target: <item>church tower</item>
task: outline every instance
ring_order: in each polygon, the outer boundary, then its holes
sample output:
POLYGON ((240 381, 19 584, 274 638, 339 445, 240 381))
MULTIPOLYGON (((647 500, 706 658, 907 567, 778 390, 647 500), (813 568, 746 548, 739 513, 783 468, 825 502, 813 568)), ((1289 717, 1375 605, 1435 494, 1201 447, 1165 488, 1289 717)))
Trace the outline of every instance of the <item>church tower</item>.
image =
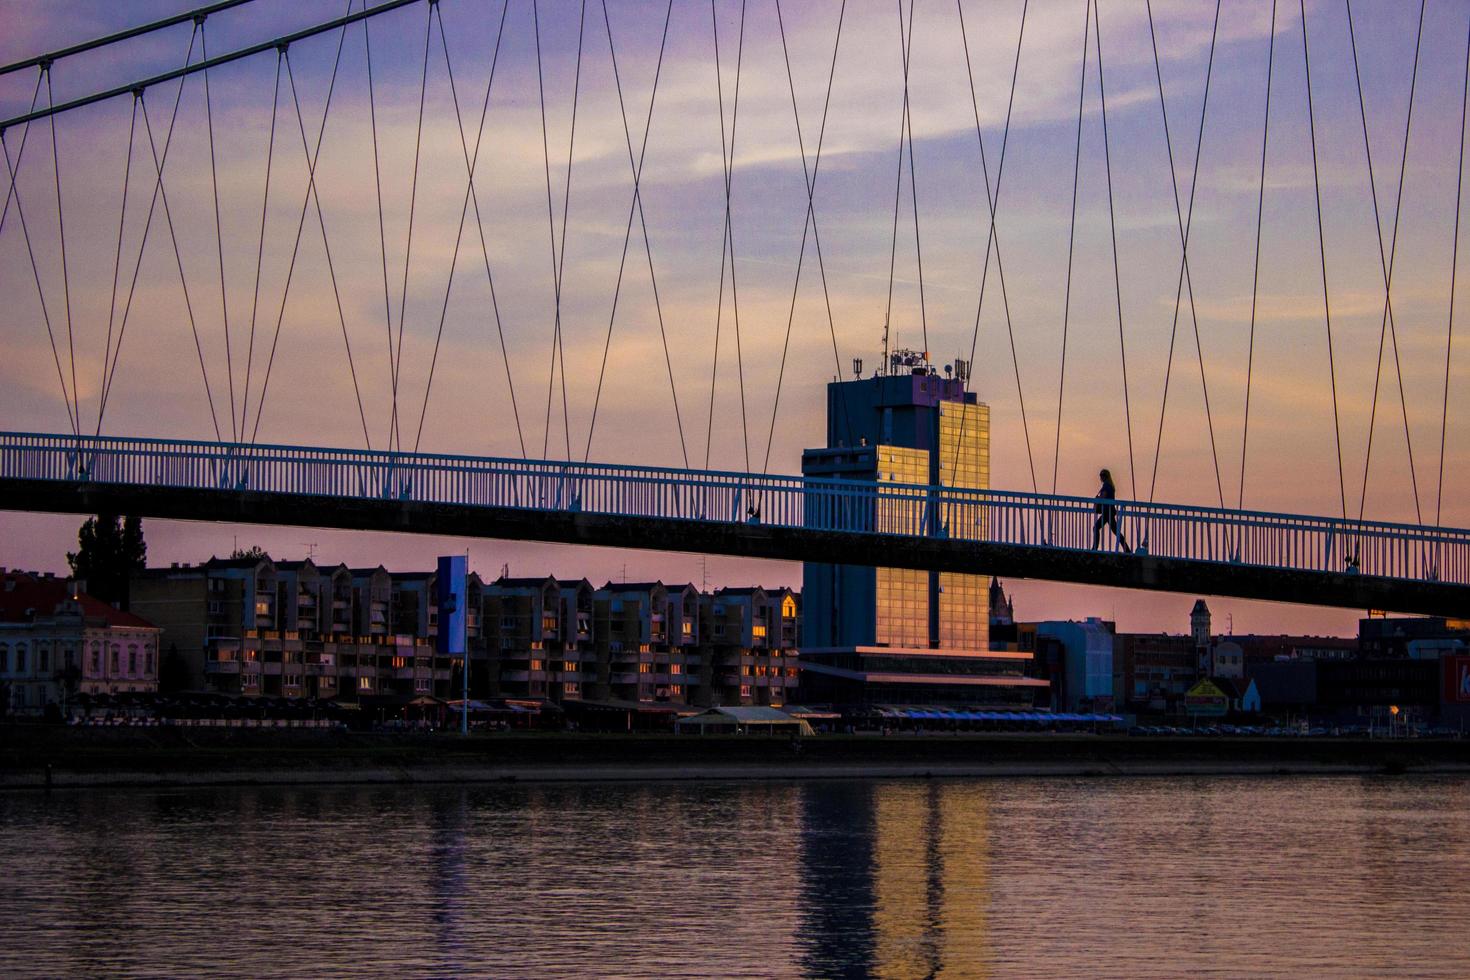
POLYGON ((1203 599, 1198 599, 1191 610, 1190 618, 1192 635, 1196 656, 1197 668, 1201 678, 1212 675, 1211 650, 1211 613, 1203 599))

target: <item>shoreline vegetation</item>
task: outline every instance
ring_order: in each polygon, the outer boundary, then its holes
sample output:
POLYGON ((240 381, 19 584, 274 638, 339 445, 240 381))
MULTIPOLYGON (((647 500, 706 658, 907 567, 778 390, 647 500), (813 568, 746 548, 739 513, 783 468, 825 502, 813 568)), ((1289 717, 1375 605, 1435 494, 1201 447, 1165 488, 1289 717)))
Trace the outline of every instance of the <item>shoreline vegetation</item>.
POLYGON ((38 725, 0 725, 0 790, 51 788, 287 785, 495 784, 580 781, 629 782, 712 780, 796 780, 862 778, 957 778, 1035 776, 1157 776, 1470 773, 1470 739, 1140 738, 1080 735, 826 735, 796 740, 784 737, 527 733, 462 736, 455 734, 370 734, 333 731, 73 729, 38 725))

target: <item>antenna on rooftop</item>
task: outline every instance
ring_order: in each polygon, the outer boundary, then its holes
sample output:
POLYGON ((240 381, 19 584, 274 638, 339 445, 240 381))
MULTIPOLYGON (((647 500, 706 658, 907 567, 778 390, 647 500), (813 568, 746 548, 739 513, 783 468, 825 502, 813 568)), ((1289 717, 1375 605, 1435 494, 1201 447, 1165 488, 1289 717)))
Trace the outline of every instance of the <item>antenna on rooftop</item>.
POLYGON ((317 542, 305 542, 300 544, 307 549, 306 560, 314 560, 316 556, 317 542))

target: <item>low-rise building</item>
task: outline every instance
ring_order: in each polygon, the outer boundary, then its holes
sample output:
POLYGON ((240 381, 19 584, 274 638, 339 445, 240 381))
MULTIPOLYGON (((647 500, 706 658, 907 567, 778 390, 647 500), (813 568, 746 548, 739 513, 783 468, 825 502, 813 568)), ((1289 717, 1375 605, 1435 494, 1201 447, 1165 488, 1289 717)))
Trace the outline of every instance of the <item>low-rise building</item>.
POLYGON ((51 704, 61 709, 67 698, 76 694, 115 694, 157 692, 160 629, 140 616, 120 610, 85 593, 78 582, 49 575, 0 569, 0 686, 5 696, 0 708, 21 715, 42 715, 51 704))

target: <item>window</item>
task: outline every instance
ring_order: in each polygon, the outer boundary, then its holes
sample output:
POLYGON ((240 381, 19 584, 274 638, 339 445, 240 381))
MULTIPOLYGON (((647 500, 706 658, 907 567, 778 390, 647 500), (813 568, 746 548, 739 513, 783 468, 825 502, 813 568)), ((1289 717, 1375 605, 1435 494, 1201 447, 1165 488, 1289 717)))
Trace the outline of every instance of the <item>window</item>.
POLYGON ((532 671, 541 671, 545 669, 545 664, 544 660, 532 659, 529 663, 529 669, 532 671))
POLYGON ((675 663, 670 665, 670 674, 683 674, 683 665, 675 663))
POLYGON ((154 660, 154 653, 149 647, 145 652, 145 674, 151 676, 155 673, 154 660))
POLYGON ((101 656, 99 646, 94 642, 91 653, 91 670, 93 674, 100 674, 101 670, 101 656))
POLYGON ((9 647, 0 643, 0 672, 8 672, 9 668, 9 647))
POLYGON ((647 674, 652 672, 652 664, 648 663, 639 663, 639 673, 647 674))
POLYGON ((71 647, 67 647, 64 652, 64 664, 65 668, 70 669, 74 663, 74 651, 71 647))
POLYGON ((372 687, 372 678, 364 676, 358 678, 358 687, 360 691, 371 691, 372 687))
POLYGON ((120 647, 114 644, 111 649, 111 673, 116 676, 120 671, 120 647))
POLYGON ((47 646, 43 646, 38 649, 38 663, 37 668, 39 672, 46 673, 50 671, 50 648, 47 646))
POLYGON ((18 675, 24 673, 26 669, 26 647, 23 643, 16 647, 15 671, 18 675))
POLYGON ((138 661, 138 654, 136 646, 130 644, 128 655, 128 673, 132 675, 137 673, 138 661))

